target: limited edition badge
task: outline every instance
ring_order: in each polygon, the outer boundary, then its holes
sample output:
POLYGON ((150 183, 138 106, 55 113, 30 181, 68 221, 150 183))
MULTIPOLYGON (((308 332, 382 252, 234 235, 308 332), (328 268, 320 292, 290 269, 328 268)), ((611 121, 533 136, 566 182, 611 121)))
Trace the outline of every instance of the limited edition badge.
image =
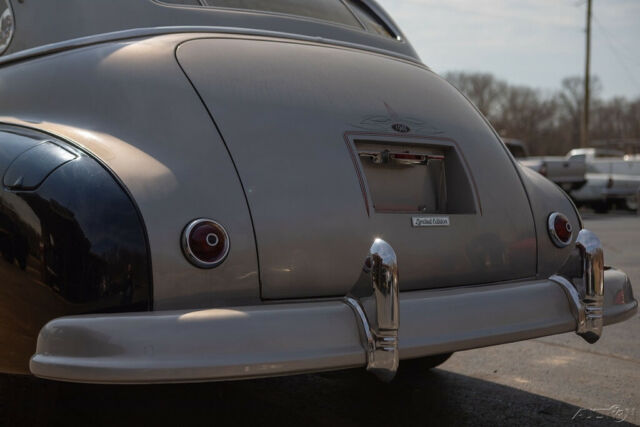
POLYGON ((450 220, 448 216, 413 216, 412 219, 412 227, 421 227, 442 226, 450 226, 450 220))

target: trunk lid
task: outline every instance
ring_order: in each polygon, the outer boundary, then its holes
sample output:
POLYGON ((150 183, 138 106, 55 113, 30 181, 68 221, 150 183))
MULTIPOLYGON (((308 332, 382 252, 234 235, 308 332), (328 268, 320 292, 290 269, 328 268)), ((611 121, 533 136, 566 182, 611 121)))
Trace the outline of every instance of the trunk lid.
POLYGON ((486 122, 456 90, 430 71, 414 64, 366 51, 286 40, 233 38, 201 38, 184 43, 177 50, 178 61, 204 101, 228 147, 242 181, 254 224, 260 267, 261 290, 263 298, 289 298, 345 295, 357 280, 368 249, 376 236, 385 239, 396 251, 399 262, 401 291, 503 281, 536 276, 536 246, 534 225, 528 199, 510 158, 486 122))

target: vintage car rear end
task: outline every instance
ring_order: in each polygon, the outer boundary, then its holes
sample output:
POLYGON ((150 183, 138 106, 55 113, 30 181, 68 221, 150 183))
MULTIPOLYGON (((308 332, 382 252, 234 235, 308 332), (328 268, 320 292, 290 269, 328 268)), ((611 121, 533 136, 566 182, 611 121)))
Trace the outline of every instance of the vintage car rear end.
MULTIPOLYGON (((0 369, 67 381, 135 383, 232 379, 364 366, 385 380, 392 379, 400 359, 410 359, 575 330, 591 343, 600 336, 602 325, 627 319, 637 308, 626 274, 604 266, 601 243, 582 224, 574 205, 558 187, 516 163, 485 119, 458 91, 423 65, 391 19, 373 1, 316 1, 313 8, 294 8, 287 2, 258 2, 208 1, 209 5, 120 0, 89 5, 79 0, 65 2, 64 25, 27 30, 16 25, 7 56, 0 59, 0 169, 4 184, 0 199, 0 243, 6 259, 0 265, 3 322, 0 331, 3 347, 16 350, 2 355, 0 369)), ((15 22, 44 20, 55 2, 12 3, 15 22)))

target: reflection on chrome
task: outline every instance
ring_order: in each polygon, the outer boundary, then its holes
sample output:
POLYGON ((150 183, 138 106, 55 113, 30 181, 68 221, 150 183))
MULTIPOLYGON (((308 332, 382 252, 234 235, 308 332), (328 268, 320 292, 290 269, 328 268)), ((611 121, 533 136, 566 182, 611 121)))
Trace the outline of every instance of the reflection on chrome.
POLYGON ((604 258, 602 244, 596 235, 588 230, 584 229, 579 232, 576 244, 576 253, 570 258, 560 274, 552 276, 550 279, 561 285, 569 298, 577 323, 576 333, 581 336, 589 343, 595 343, 602 335, 603 319, 604 287, 604 258), (575 271, 571 264, 576 262, 576 258, 580 259, 579 271, 575 271))
POLYGON ((11 5, 8 0, 0 0, 0 56, 7 49, 12 39, 14 32, 15 28, 14 19, 11 7, 11 5))
POLYGON ((395 375, 399 364, 398 343, 399 313, 399 293, 397 259, 393 248, 382 239, 375 239, 364 264, 360 278, 348 296, 343 301, 353 309, 357 319, 361 335, 362 343, 367 353, 367 369, 384 381, 390 381, 395 375), (371 301, 375 308, 371 309, 371 301))

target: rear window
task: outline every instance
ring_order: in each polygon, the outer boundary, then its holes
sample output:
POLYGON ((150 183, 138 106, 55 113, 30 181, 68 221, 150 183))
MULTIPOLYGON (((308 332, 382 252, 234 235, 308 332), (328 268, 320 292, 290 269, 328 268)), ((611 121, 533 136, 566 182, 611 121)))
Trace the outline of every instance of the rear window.
POLYGON ((346 0, 346 2, 357 17, 370 33, 372 32, 385 37, 394 38, 392 33, 381 19, 362 2, 355 0, 346 0))
POLYGON ((288 14, 317 19, 354 27, 387 37, 393 38, 392 33, 378 16, 359 0, 348 0, 344 2, 340 0, 161 0, 165 3, 199 6, 203 6, 227 8, 288 14))

